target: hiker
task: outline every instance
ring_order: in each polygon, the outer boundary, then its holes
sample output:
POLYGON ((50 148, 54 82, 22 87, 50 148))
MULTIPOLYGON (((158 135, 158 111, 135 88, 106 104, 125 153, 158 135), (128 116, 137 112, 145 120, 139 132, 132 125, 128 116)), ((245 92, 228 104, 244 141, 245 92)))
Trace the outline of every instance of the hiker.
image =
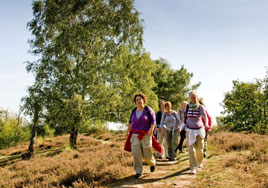
POLYGON ((201 119, 203 116, 205 123, 205 127, 208 127, 206 114, 203 106, 199 104, 198 100, 198 96, 196 90, 194 90, 189 93, 190 102, 186 107, 185 118, 184 116, 183 122, 179 128, 179 132, 181 131, 184 126, 185 126, 187 142, 187 146, 189 158, 190 166, 190 173, 192 174, 196 174, 196 168, 202 168, 203 152, 204 144, 205 130, 204 125, 201 119))
MULTIPOLYGON (((207 113, 206 107, 202 98, 201 99, 200 97, 199 102, 205 109, 205 112, 207 117, 208 125, 208 127, 205 127, 205 131, 204 146, 204 152, 203 156, 206 157, 207 157, 207 144, 208 136, 208 132, 211 131, 212 127, 212 121, 211 117, 208 112, 207 113)), ((203 117, 202 120, 202 121, 205 126, 205 121, 203 117)))
POLYGON ((164 134, 165 132, 164 128, 161 128, 160 126, 162 115, 165 111, 165 103, 164 101, 160 101, 159 106, 160 110, 156 113, 156 129, 155 127, 157 134, 157 139, 160 144, 161 145, 163 149, 163 153, 158 152, 158 158, 161 159, 167 157, 168 157, 167 144, 164 138, 164 134))
POLYGON ((160 126, 165 129, 165 140, 167 144, 168 150, 168 156, 169 161, 174 161, 176 156, 175 155, 175 149, 178 144, 178 132, 179 126, 181 122, 179 117, 176 111, 173 111, 171 108, 171 102, 166 102, 165 104, 166 112, 163 113, 161 121, 160 126))
POLYGON ((142 93, 137 93, 134 97, 134 101, 136 105, 131 114, 129 124, 127 131, 127 138, 124 150, 131 151, 134 159, 133 167, 136 173, 135 178, 139 178, 142 174, 143 168, 142 162, 142 158, 144 158, 150 167, 150 171, 153 172, 155 171, 155 166, 156 162, 153 155, 152 150, 152 145, 157 147, 161 153, 161 147, 159 143, 158 143, 153 135, 153 132, 155 124, 155 114, 153 110, 149 106, 145 106, 146 100, 146 96, 142 93), (131 145, 131 148, 128 147, 131 145))
MULTIPOLYGON (((179 144, 175 150, 176 153, 178 149, 181 153, 184 152, 183 149, 183 143, 186 137, 186 135, 185 126, 180 132, 180 139, 179 144)), ((187 103, 188 105, 187 101, 183 101, 181 105, 181 107, 178 112, 178 116, 179 114, 181 121, 184 117, 184 116, 186 109, 187 103)))

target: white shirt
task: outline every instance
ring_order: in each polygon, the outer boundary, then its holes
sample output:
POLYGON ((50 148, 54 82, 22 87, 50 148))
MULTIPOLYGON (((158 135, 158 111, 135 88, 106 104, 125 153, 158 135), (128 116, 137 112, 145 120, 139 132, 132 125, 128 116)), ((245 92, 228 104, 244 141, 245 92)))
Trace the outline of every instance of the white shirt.
MULTIPOLYGON (((200 129, 190 129, 186 127, 185 130, 186 131, 188 132, 188 139, 187 141, 189 146, 193 145, 196 141, 196 137, 199 135, 200 137, 204 139, 205 137, 205 129, 203 125, 200 129)), ((181 131, 185 125, 186 124, 182 123, 179 128, 181 131)))

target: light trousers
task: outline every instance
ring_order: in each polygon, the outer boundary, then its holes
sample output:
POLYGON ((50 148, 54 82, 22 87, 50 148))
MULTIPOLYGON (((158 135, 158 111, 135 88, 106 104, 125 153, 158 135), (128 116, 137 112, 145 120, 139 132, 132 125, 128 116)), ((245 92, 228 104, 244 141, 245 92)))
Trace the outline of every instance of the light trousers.
POLYGON ((157 139, 161 146, 163 150, 162 154, 158 152, 158 157, 164 157, 162 158, 167 157, 168 157, 168 150, 167 143, 164 138, 165 136, 162 135, 161 130, 161 128, 158 132, 157 130, 157 139))
POLYGON ((175 150, 178 144, 178 132, 177 130, 171 131, 169 131, 165 130, 165 137, 168 148, 168 154, 170 159, 174 159, 176 156, 175 150))
POLYGON ((188 143, 188 136, 189 138, 188 132, 186 132, 187 142, 187 146, 189 157, 190 166, 190 170, 196 169, 195 168, 202 163, 203 157, 204 141, 205 140, 198 135, 196 138, 196 142, 194 144, 190 145, 188 143))
POLYGON ((137 174, 142 174, 143 168, 142 161, 143 157, 149 166, 154 166, 155 164, 155 160, 152 151, 152 138, 151 136, 147 134, 144 136, 143 137, 141 141, 138 137, 138 134, 133 134, 131 138, 131 145, 132 153, 134 160, 133 166, 136 173, 137 174))

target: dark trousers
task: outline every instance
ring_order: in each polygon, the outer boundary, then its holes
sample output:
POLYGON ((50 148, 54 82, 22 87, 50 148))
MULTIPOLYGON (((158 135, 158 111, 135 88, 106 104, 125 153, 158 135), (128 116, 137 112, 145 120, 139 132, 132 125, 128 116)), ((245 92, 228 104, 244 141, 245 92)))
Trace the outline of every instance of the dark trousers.
POLYGON ((183 147, 183 143, 186 137, 186 131, 184 130, 183 129, 180 133, 180 140, 179 144, 176 149, 177 152, 177 150, 182 151, 183 147))

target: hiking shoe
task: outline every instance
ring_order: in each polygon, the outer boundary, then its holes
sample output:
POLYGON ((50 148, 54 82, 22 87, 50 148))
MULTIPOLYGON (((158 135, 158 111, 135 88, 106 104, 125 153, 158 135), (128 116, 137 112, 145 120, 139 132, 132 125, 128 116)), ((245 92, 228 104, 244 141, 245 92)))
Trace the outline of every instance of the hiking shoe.
POLYGON ((142 174, 136 174, 134 177, 137 179, 139 179, 141 175, 142 174))
POLYGON ((196 171, 197 170, 194 169, 190 170, 190 174, 194 175, 195 173, 196 175, 196 171))
POLYGON ((155 171, 155 166, 150 166, 150 171, 153 172, 155 171))
POLYGON ((201 162, 198 166, 198 168, 202 168, 203 166, 203 164, 201 162))
POLYGON ((175 161, 175 158, 170 158, 167 160, 171 161, 175 161))

